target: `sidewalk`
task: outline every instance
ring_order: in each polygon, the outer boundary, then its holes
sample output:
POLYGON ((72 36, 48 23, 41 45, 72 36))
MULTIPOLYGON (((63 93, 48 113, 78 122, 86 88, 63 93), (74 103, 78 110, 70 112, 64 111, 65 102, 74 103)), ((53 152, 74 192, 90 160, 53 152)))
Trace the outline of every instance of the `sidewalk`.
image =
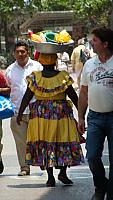
MULTIPOLYGON (((47 179, 46 171, 41 171, 39 167, 31 167, 31 174, 30 176, 22 177, 18 177, 17 175, 19 168, 19 167, 16 154, 14 141, 12 135, 10 131, 10 129, 6 129, 9 127, 9 120, 4 120, 3 126, 4 130, 4 134, 3 141, 4 145, 3 156, 3 160, 5 168, 5 169, 2 175, 0 175, 0 186, 1 184, 0 193, 0 200, 54 200, 90 200, 92 195, 94 191, 92 176, 86 161, 85 162, 85 163, 79 166, 68 168, 68 176, 72 179, 74 183, 73 186, 66 186, 59 182, 57 177, 58 175, 59 170, 54 170, 55 177, 56 181, 56 187, 54 188, 47 188, 45 184, 47 179)), ((107 149, 104 153, 105 167, 107 171, 108 169, 108 154, 107 149)), ((84 154, 85 156, 85 147, 83 144, 82 146, 84 154)))
MULTIPOLYGON (((0 183, 1 187, 0 191, 0 200, 54 200, 63 200, 61 199, 70 200, 90 200, 90 198, 92 194, 93 187, 92 180, 92 176, 87 165, 87 162, 80 166, 68 168, 68 176, 72 179, 74 183, 73 186, 66 186, 59 182, 57 177, 59 172, 59 170, 54 169, 54 171, 56 182, 56 187, 54 188, 47 188, 45 184, 47 179, 47 176, 46 171, 41 171, 39 167, 31 167, 31 174, 30 176, 22 177, 18 177, 17 174, 19 170, 18 159, 17 161, 16 150, 14 140, 11 131, 9 127, 10 120, 8 119, 3 121, 3 131, 4 129, 3 141, 2 141, 4 145, 3 151, 3 155, 2 155, 5 168, 3 174, 0 175, 0 183), (89 188, 88 190, 86 189, 89 188)), ((83 149, 85 155, 85 148, 83 144, 83 149)))
MULTIPOLYGON (((88 166, 87 160, 85 160, 85 163, 79 166, 73 167, 68 168, 68 176, 72 179, 74 183, 73 186, 66 186, 62 184, 62 183, 58 181, 58 177, 59 170, 54 170, 55 177, 56 181, 56 187, 54 188, 47 188, 45 184, 47 179, 47 176, 46 171, 41 171, 39 167, 31 167, 31 174, 30 176, 22 177, 18 177, 17 174, 19 171, 19 166, 16 153, 16 149, 13 136, 12 135, 10 128, 10 119, 6 119, 8 120, 3 120, 3 138, 2 142, 4 146, 2 155, 5 168, 3 174, 0 175, 0 186, 1 184, 0 192, 0 200, 90 200, 92 195, 94 191, 92 176, 88 166)), ((104 154, 105 166, 108 173, 108 151, 106 147, 105 148, 104 154)), ((76 85, 76 76, 73 72, 69 74, 74 78, 75 82, 74 84, 76 85)), ((85 146, 85 144, 82 145, 84 156, 86 155, 85 146)), ((75 116, 77 116, 77 112, 75 108, 74 107, 74 112, 75 116)))

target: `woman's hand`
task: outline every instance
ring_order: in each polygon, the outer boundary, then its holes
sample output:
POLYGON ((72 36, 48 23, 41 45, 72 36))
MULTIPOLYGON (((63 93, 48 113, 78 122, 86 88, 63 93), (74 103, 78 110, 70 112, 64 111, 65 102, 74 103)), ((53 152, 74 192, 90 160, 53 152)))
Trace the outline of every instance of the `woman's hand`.
POLYGON ((16 120, 18 125, 21 125, 22 117, 22 115, 18 115, 16 120))

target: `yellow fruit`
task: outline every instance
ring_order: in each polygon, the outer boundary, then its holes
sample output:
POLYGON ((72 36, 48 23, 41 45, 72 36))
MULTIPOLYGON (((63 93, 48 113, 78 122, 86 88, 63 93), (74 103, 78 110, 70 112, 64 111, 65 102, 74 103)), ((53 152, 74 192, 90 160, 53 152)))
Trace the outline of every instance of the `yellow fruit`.
POLYGON ((55 40, 54 38, 55 42, 60 43, 66 43, 70 42, 71 38, 71 37, 67 31, 65 30, 61 31, 60 33, 56 33, 55 36, 55 40))
POLYGON ((33 34, 32 33, 31 38, 32 41, 40 43, 43 42, 41 37, 39 35, 33 34))

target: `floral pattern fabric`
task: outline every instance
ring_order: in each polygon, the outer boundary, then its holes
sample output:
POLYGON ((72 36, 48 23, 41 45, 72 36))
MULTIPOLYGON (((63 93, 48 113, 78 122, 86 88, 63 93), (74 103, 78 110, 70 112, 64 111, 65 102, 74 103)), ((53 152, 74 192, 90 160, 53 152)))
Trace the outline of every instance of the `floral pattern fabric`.
POLYGON ((76 125, 74 119, 72 107, 72 102, 66 100, 66 95, 65 91, 73 82, 68 73, 63 71, 54 77, 50 78, 46 78, 42 77, 41 72, 35 72, 30 76, 28 77, 29 87, 34 93, 37 100, 29 105, 30 107, 30 117, 27 136, 27 141, 26 160, 27 164, 36 166, 40 166, 45 168, 50 167, 57 167, 66 165, 69 166, 74 166, 78 165, 84 161, 84 159, 77 131, 76 125))
POLYGON ((44 166, 45 168, 49 167, 62 166, 66 165, 69 166, 75 166, 80 164, 80 162, 84 162, 84 160, 81 148, 79 143, 74 142, 70 142, 72 143, 66 142, 64 143, 60 142, 58 143, 54 142, 50 143, 43 141, 37 141, 33 143, 31 142, 27 143, 27 150, 26 157, 28 166, 29 165, 40 166, 44 166))

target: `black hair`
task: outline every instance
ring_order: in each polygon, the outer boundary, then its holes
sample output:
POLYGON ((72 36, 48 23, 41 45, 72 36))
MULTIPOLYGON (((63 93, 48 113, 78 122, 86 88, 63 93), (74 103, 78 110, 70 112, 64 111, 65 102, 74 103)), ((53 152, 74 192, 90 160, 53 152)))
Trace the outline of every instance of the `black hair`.
POLYGON ((29 52, 29 46, 26 40, 18 40, 15 44, 14 51, 15 51, 17 47, 24 46, 27 52, 28 50, 29 52))
POLYGON ((108 42, 108 47, 110 51, 113 51, 113 31, 109 28, 104 27, 101 27, 93 29, 91 33, 95 35, 97 37, 103 42, 108 42))

